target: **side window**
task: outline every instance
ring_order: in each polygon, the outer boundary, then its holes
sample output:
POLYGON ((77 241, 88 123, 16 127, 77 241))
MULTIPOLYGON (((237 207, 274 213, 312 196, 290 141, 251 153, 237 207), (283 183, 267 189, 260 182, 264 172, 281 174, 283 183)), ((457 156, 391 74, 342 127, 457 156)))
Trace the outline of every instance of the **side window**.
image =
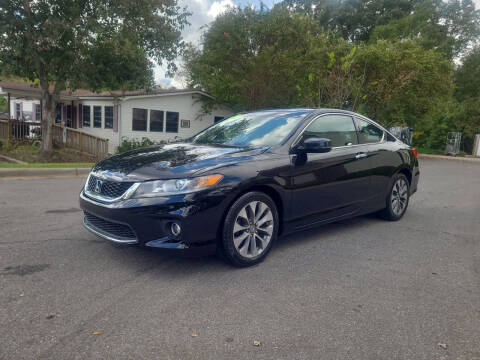
POLYGON ((362 144, 369 143, 373 143, 380 142, 383 138, 384 132, 376 126, 366 121, 356 118, 359 134, 359 142, 362 144))
POLYGON ((41 109, 40 104, 36 104, 35 107, 35 118, 37 122, 40 122, 41 118, 41 109))
POLYGON ((82 112, 83 120, 83 126, 86 127, 90 127, 90 106, 88 105, 84 105, 83 108, 82 112))
POLYGON ((113 129, 113 106, 106 106, 104 107, 105 115, 105 123, 104 125, 105 129, 113 129))
POLYGON ((167 112, 166 115, 166 132, 178 133, 179 119, 179 113, 177 112, 167 112))
POLYGON ((101 128, 102 126, 102 107, 100 106, 94 106, 93 109, 93 124, 95 128, 101 128))
POLYGON ((147 110, 145 109, 133 108, 132 121, 132 130, 135 131, 147 131, 147 110))
POLYGON ((62 106, 61 104, 57 104, 56 106, 55 113, 55 123, 57 124, 61 123, 62 113, 62 106))
POLYGON ((357 136, 355 126, 353 120, 350 116, 340 115, 327 115, 320 117, 311 123, 303 133, 302 138, 302 142, 306 139, 313 137, 324 138, 330 139, 332 147, 346 146, 358 144, 357 136))
POLYGON ((150 131, 153 132, 163 132, 164 111, 152 110, 150 110, 150 131))

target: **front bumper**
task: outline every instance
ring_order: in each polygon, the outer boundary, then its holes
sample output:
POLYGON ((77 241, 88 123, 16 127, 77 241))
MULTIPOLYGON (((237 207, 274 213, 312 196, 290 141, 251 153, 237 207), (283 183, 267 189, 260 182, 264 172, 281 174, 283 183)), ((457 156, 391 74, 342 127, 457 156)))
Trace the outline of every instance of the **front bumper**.
POLYGON ((129 199, 111 203, 103 203, 89 197, 82 191, 80 195, 80 206, 84 213, 84 226, 90 231, 103 238, 117 243, 134 244, 156 249, 163 249, 169 251, 177 251, 184 254, 201 255, 209 254, 215 252, 217 241, 217 236, 228 201, 225 194, 217 189, 216 191, 153 198, 135 199, 129 199), (182 229, 180 235, 176 237, 169 233, 168 228, 174 221, 180 224, 182 229))

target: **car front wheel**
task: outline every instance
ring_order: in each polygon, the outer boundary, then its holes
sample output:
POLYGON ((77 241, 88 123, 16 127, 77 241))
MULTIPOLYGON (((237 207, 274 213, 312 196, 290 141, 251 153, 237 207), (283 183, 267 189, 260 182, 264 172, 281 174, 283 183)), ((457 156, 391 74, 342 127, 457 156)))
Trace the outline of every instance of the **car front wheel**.
POLYGON ((222 241, 222 249, 224 257, 233 265, 241 267, 250 266, 261 262, 267 255, 276 239, 278 231, 278 213, 275 204, 271 198, 265 194, 260 192, 249 192, 238 198, 228 211, 224 223, 222 241))

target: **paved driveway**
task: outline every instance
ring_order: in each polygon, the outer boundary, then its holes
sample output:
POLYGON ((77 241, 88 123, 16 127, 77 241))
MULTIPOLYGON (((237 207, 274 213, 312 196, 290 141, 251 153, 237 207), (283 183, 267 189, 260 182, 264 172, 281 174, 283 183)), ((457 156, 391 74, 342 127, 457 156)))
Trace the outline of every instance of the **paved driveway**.
POLYGON ((430 359, 480 359, 480 164, 440 160, 422 160, 419 192, 412 199, 409 210, 401 222, 389 223, 372 216, 365 216, 282 238, 263 264, 249 269, 233 269, 214 257, 195 259, 175 258, 137 248, 118 247, 99 239, 82 229, 77 196, 84 180, 77 178, 0 180, 0 359, 142 359, 430 359), (260 341, 260 346, 253 346, 253 341, 260 341))

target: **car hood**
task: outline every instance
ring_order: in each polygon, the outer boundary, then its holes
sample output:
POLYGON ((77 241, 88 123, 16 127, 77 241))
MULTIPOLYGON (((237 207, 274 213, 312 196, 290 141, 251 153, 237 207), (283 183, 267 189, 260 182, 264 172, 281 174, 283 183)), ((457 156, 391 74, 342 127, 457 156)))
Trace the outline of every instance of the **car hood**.
POLYGON ((94 165, 93 171, 105 177, 121 181, 141 181, 157 179, 178 178, 186 177, 201 173, 234 163, 253 160, 251 158, 263 152, 268 148, 245 148, 205 145, 196 145, 189 143, 177 143, 143 148, 130 151, 110 157, 94 165))

